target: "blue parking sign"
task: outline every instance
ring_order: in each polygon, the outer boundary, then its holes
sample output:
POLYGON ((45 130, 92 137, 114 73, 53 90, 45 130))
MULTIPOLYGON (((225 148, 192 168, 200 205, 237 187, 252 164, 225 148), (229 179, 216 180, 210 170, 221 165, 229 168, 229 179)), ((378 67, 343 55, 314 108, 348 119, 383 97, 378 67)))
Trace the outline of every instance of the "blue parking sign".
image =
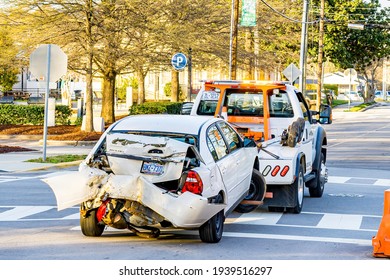
POLYGON ((187 64, 187 57, 182 53, 178 53, 174 54, 171 60, 171 63, 175 70, 181 70, 185 68, 187 64))

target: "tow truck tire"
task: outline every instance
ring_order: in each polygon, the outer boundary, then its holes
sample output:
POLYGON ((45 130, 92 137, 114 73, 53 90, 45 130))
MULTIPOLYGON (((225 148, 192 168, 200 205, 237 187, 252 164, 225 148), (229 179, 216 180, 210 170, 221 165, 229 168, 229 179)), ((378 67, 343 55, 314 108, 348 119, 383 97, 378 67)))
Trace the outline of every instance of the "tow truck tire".
MULTIPOLYGON (((208 243, 217 243, 221 240, 223 232, 224 222, 225 218, 224 214, 224 210, 222 210, 216 214, 209 220, 199 228, 199 232, 200 238, 203 242, 208 243)), ((222 203, 223 199, 221 195, 219 194, 215 199, 215 203, 222 203)))
POLYGON ((325 157, 323 153, 321 151, 321 159, 319 162, 319 166, 317 167, 315 178, 307 182, 306 184, 309 189, 310 196, 313 197, 322 197, 324 189, 325 183, 325 178, 323 173, 324 171, 323 169, 325 165, 325 157))
MULTIPOLYGON (((244 200, 248 200, 263 201, 266 191, 266 183, 264 178, 260 172, 256 169, 253 169, 252 174, 250 185, 250 187, 247 195, 244 199, 244 200)), ((247 213, 252 211, 259 207, 259 205, 239 204, 234 210, 240 213, 247 213)))
POLYGON ((80 212, 80 224, 82 232, 85 236, 92 236, 94 237, 101 236, 104 230, 105 226, 104 224, 99 224, 96 215, 96 209, 90 211, 89 212, 85 218, 80 212))
POLYGON ((290 213, 298 214, 302 211, 304 195, 304 189, 305 185, 304 180, 304 174, 302 165, 300 163, 299 168, 298 175, 296 179, 292 185, 291 185, 295 192, 295 199, 296 205, 293 207, 288 207, 287 210, 290 213))

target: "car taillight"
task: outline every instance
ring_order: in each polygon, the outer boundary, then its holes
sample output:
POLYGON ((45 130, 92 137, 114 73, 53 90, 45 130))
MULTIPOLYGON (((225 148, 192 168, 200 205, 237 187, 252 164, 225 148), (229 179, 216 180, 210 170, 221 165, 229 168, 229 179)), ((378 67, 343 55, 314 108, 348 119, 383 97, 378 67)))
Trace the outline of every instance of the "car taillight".
POLYGON ((96 216, 99 223, 103 218, 105 215, 107 211, 107 205, 110 200, 111 199, 106 199, 108 200, 103 201, 101 205, 99 207, 96 213, 96 216))
POLYGON ((185 182, 182 188, 182 193, 188 191, 195 194, 201 194, 203 190, 203 183, 198 173, 194 171, 190 170, 187 175, 186 181, 185 182))

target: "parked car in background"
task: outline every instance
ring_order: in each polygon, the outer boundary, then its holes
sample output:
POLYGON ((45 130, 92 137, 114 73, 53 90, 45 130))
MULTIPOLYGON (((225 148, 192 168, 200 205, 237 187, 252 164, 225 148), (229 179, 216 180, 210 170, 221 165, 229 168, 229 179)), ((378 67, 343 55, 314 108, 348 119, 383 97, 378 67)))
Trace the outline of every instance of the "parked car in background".
POLYGON ((348 92, 341 93, 339 94, 337 99, 340 100, 350 100, 352 102, 359 102, 364 100, 362 94, 360 92, 352 91, 351 92, 347 91, 348 92))
POLYGON ((258 150, 254 141, 242 138, 232 126, 223 119, 202 116, 170 115, 139 115, 123 118, 109 127, 76 172, 44 179, 54 191, 59 210, 80 204, 80 222, 82 233, 87 236, 101 236, 106 226, 121 229, 128 229, 141 236, 158 237, 161 227, 168 227, 199 230, 200 239, 204 242, 211 243, 219 242, 222 236, 225 217, 234 210, 244 213, 249 212, 257 208, 264 198, 266 190, 265 180, 259 171, 258 150))

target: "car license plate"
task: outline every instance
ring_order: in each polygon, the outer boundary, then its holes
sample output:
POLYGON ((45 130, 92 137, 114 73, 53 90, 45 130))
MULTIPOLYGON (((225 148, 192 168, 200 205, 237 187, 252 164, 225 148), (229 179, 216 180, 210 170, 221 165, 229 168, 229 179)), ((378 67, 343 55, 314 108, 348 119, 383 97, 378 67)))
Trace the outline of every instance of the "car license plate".
POLYGON ((164 166, 160 164, 153 162, 143 162, 141 170, 141 173, 155 175, 159 175, 163 174, 164 170, 164 166))

